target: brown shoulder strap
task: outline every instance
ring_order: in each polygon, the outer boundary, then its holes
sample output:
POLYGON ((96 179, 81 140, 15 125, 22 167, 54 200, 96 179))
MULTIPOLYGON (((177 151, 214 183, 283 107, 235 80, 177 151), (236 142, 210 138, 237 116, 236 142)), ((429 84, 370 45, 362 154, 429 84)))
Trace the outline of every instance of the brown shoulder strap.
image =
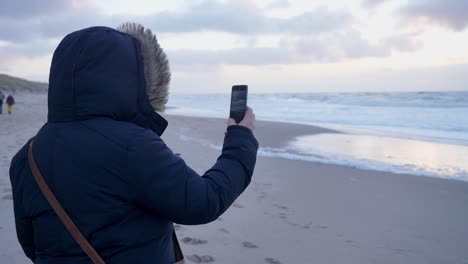
POLYGON ((86 239, 79 230, 68 215, 64 210, 58 201, 55 196, 49 188, 42 176, 34 161, 32 149, 33 146, 32 141, 29 146, 28 155, 28 159, 31 170, 42 192, 58 216, 69 232, 79 245, 91 259, 94 264, 106 264, 103 260, 86 239))
POLYGON ((175 256, 176 260, 176 264, 181 264, 185 263, 184 256, 179 243, 174 229, 172 235, 175 256))

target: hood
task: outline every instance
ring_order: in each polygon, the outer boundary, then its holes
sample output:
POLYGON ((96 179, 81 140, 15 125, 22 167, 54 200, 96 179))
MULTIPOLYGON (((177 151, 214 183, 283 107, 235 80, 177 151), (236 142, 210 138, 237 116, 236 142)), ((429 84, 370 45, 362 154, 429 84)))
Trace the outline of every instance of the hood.
POLYGON ((74 32, 66 36, 55 50, 52 61, 49 79, 48 104, 48 122, 63 122, 88 119, 98 117, 106 117, 119 121, 127 121, 151 130, 161 135, 167 126, 167 121, 154 110, 163 111, 167 100, 170 75, 169 67, 166 56, 157 43, 155 36, 148 30, 144 31, 143 27, 134 25, 134 28, 144 32, 143 36, 149 39, 149 35, 153 36, 152 42, 145 42, 144 38, 140 39, 130 34, 106 27, 92 27, 74 32), (152 47, 154 51, 148 51, 152 47))

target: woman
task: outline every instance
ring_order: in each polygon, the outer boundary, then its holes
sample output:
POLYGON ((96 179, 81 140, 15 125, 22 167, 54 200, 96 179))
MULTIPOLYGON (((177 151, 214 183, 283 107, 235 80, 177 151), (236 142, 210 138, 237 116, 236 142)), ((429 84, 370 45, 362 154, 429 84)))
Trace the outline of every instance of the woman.
POLYGON ((10 94, 7 98, 6 100, 7 104, 7 108, 8 114, 11 114, 13 110, 13 106, 15 103, 14 97, 10 94))
POLYGON ((92 263, 64 226, 42 193, 32 174, 28 161, 28 146, 33 141, 32 156, 41 174, 55 196, 86 239, 106 263, 175 263, 175 255, 172 236, 173 223, 195 225, 208 223, 218 218, 244 190, 250 182, 254 169, 258 144, 253 134, 255 116, 249 108, 243 121, 236 125, 232 119, 228 121, 222 153, 212 168, 201 177, 167 147, 160 137, 168 123, 155 111, 163 111, 167 100, 170 75, 167 58, 151 31, 135 24, 125 24, 117 30, 105 27, 92 27, 68 34, 61 42, 54 53, 50 72, 48 102, 48 120, 35 137, 28 142, 11 161, 10 175, 12 186, 17 234, 26 255, 35 263, 92 263))

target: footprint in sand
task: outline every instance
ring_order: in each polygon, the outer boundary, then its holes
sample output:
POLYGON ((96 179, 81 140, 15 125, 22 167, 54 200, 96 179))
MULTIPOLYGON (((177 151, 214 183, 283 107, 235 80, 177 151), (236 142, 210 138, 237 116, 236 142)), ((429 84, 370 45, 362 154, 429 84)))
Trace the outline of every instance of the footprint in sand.
POLYGON ((241 244, 246 248, 258 248, 258 246, 251 242, 245 241, 241 244))
POLYGON ((294 227, 298 226, 298 224, 290 221, 285 221, 285 223, 289 224, 289 225, 294 227))
POLYGON ((10 194, 6 195, 1 198, 4 200, 13 200, 13 196, 10 194))
POLYGON ((302 226, 303 229, 310 229, 312 225, 312 222, 310 222, 302 226))
POLYGON ((266 198, 267 194, 265 192, 261 192, 261 193, 257 198, 258 201, 260 201, 266 198))
POLYGON ((287 217, 288 216, 284 213, 280 213, 279 215, 281 219, 286 219, 287 217))
POLYGON ((207 255, 200 256, 195 254, 192 255, 188 256, 187 255, 187 259, 191 261, 191 262, 198 263, 207 263, 214 262, 215 258, 211 256, 207 255))
POLYGON ((273 264, 280 264, 282 263, 278 260, 273 258, 266 258, 264 259, 266 263, 273 264))
POLYGON ((273 206, 282 210, 288 211, 286 210, 290 209, 286 206, 278 204, 274 204, 273 206))
POLYGON ((235 204, 234 202, 233 207, 240 208, 244 208, 244 206, 240 204, 236 203, 235 204))
POLYGON ((197 245, 209 243, 205 240, 197 239, 196 238, 184 237, 182 240, 183 243, 193 245, 197 245))
POLYGON ((344 241, 346 242, 345 243, 352 247, 359 248, 359 247, 356 242, 357 241, 355 241, 348 239, 344 241))
POLYGON ((218 231, 223 232, 221 233, 229 234, 230 233, 227 229, 223 228, 219 228, 218 231))
POLYGON ((326 229, 329 227, 325 225, 317 225, 316 228, 321 229, 326 229))

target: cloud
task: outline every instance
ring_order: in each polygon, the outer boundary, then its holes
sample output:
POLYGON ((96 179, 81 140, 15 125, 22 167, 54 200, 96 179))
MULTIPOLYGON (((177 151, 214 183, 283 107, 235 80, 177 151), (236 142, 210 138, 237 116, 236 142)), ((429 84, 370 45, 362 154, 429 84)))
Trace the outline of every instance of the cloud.
POLYGON ((87 26, 96 25, 96 23, 108 23, 112 21, 112 17, 107 17, 102 15, 101 11, 88 2, 82 0, 68 1, 61 1, 57 0, 47 1, 41 1, 31 0, 32 7, 23 1, 15 2, 11 1, 7 5, 10 10, 6 12, 1 9, 0 16, 0 40, 18 42, 30 42, 38 39, 55 38, 62 38, 67 34, 87 26), (40 2, 40 7, 36 7, 36 2, 40 2), (54 2, 61 2, 59 4, 54 2))
POLYGON ((255 33, 262 30, 268 26, 262 14, 262 10, 245 4, 239 1, 234 1, 223 3, 206 1, 199 4, 193 5, 183 12, 167 11, 162 12, 146 16, 141 18, 142 22, 159 32, 174 32, 178 33, 208 30, 241 33, 255 33))
MULTIPOLYGON (((48 1, 33 0, 31 6, 22 9, 19 3, 7 3, 7 11, 0 11, 0 40, 11 44, 0 47, 0 57, 38 57, 51 55, 59 40, 69 33, 79 29, 95 25, 104 25, 114 27, 125 21, 138 21, 160 33, 180 33, 214 31, 221 31, 238 35, 244 39, 252 39, 247 46, 226 50, 195 50, 188 48, 184 50, 166 50, 172 65, 203 65, 208 66, 231 65, 267 65, 332 62, 353 58, 384 57, 389 55, 394 51, 413 51, 419 48, 420 44, 414 41, 411 35, 397 35, 386 38, 377 43, 371 43, 360 33, 352 29, 354 20, 351 14, 345 10, 332 10, 325 6, 319 7, 288 18, 267 17, 265 10, 254 5, 249 1, 229 1, 219 2, 209 0, 186 6, 178 11, 166 11, 148 15, 106 15, 90 2, 79 0, 60 1, 56 0, 48 1), (257 47, 255 39, 262 34, 279 36, 283 40, 275 47, 257 47), (39 1, 44 6, 38 6, 39 1)), ((269 8, 286 7, 290 2, 278 0, 272 2, 269 8)), ((385 0, 366 0, 366 2, 381 2, 385 0)), ((4 59, 0 64, 6 64, 4 59)))
POLYGON ((414 38, 418 34, 414 34, 406 33, 407 34, 403 34, 391 36, 386 38, 381 42, 385 43, 386 44, 384 45, 392 49, 405 52, 410 52, 418 50, 422 48, 423 47, 423 43, 414 38))
MULTIPOLYGON (((422 22, 426 24, 437 24, 458 31, 464 30, 468 25, 468 1, 462 0, 411 0, 402 5, 397 11, 397 14, 401 16, 406 23, 418 22, 422 22)), ((362 6, 366 8, 372 8, 380 5, 386 2, 390 2, 390 0, 362 0, 362 6)))
POLYGON ((287 8, 291 6, 291 5, 290 1, 286 0, 275 0, 267 4, 264 8, 266 10, 279 9, 283 8, 287 8))
POLYGON ((48 1, 40 0, 17 0, 15 1, 2 1, 0 12, 0 17, 7 17, 19 19, 28 19, 32 17, 48 15, 55 14, 72 8, 72 0, 46 0, 48 1))
POLYGON ((38 34, 34 31, 31 31, 31 26, 29 25, 33 22, 28 22, 16 19, 17 18, 4 17, 0 17, 0 40, 5 41, 26 41, 32 37, 34 37, 38 34))
POLYGON ((283 33, 287 33, 308 34, 326 32, 334 30, 348 27, 352 20, 352 16, 348 13, 344 11, 331 11, 326 7, 319 7, 313 11, 302 13, 304 14, 300 15, 286 19, 271 21, 273 25, 279 32, 283 33))
POLYGON ((273 34, 277 33, 304 34, 310 34, 324 32, 335 29, 346 27, 352 19, 352 15, 343 10, 334 11, 330 10, 326 7, 321 7, 312 11, 304 12, 303 14, 283 19, 270 17, 266 16, 263 10, 251 5, 247 5, 239 1, 232 1, 223 3, 209 1, 199 4, 190 6, 185 12, 162 12, 141 18, 145 23, 160 32, 176 32, 213 31, 220 31, 241 34, 273 34))
POLYGON ((356 58, 383 57, 389 56, 394 51, 413 51, 421 47, 421 43, 414 41, 411 35, 396 35, 388 37, 376 43, 372 43, 365 39, 360 32, 352 30, 347 30, 340 32, 317 37, 309 37, 300 39, 294 44, 296 56, 300 56, 303 61, 308 63, 319 62, 331 62, 340 61, 345 59, 356 58))
MULTIPOLYGON (((105 25, 114 27, 125 21, 138 21, 151 28, 156 32, 180 33, 210 31, 221 31, 240 35, 244 38, 254 38, 260 34, 279 34, 287 38, 292 35, 317 35, 348 27, 352 18, 350 14, 343 10, 330 10, 326 7, 321 7, 290 18, 275 18, 266 16, 265 10, 253 5, 248 1, 233 1, 223 2, 205 1, 198 4, 191 5, 181 11, 175 12, 162 12, 150 15, 139 16, 122 14, 112 16, 104 15, 101 10, 92 5, 76 5, 71 0, 61 6, 47 7, 55 3, 44 1, 41 8, 33 6, 26 10, 20 9, 20 4, 8 7, 12 13, 0 15, 0 41, 5 41, 11 44, 0 48, 0 55, 13 59, 17 57, 23 58, 27 57, 34 58, 52 54, 55 47, 59 40, 69 33, 79 29, 95 25, 105 25)), ((255 47, 254 41, 247 47, 221 51, 201 50, 203 51, 187 50, 171 51, 171 63, 182 65, 200 64, 214 66, 222 64, 250 64, 257 65, 291 63, 308 60, 309 58, 300 59, 302 55, 297 47, 289 47, 287 41, 281 46, 269 48, 255 47)), ((318 58, 330 58, 325 51, 316 56, 318 58)), ((287 3, 279 1, 274 4, 284 5, 287 3)))
POLYGON ((121 24, 124 20, 120 19, 119 17, 107 16, 102 15, 99 10, 93 9, 88 10, 81 10, 73 12, 66 14, 58 14, 55 16, 49 16, 42 19, 40 24, 37 26, 37 30, 43 38, 62 38, 66 35, 74 31, 93 26, 103 26, 116 27, 121 24))
MULTIPOLYGON (((309 83, 314 83, 316 87, 320 87, 322 90, 335 91, 428 91, 467 91, 466 83, 468 82, 468 77, 466 73, 468 70, 468 64, 456 64, 452 65, 406 69, 380 69, 377 71, 365 71, 357 75, 346 75, 339 78, 319 77, 317 81, 309 80, 309 83)), ((297 83, 298 87, 303 86, 307 92, 308 87, 303 83, 297 83)), ((293 82, 290 86, 297 89, 293 82)))
POLYGON ((288 48, 274 47, 270 48, 264 47, 247 47, 245 48, 237 48, 226 50, 219 50, 215 51, 207 50, 181 50, 167 51, 168 57, 171 64, 188 65, 219 65, 226 64, 249 65, 280 64, 291 62, 290 54, 288 48))
POLYGON ((389 56, 394 51, 403 51, 401 52, 413 51, 420 48, 422 44, 413 40, 411 35, 399 35, 391 36, 378 43, 373 44, 366 40, 359 32, 351 30, 347 30, 341 32, 319 36, 310 36, 300 37, 294 40, 284 39, 275 47, 245 47, 226 50, 167 50, 168 56, 171 63, 177 65, 263 65, 286 64, 292 64, 336 62, 351 58, 358 58, 381 57, 389 56))
MULTIPOLYGON (((344 10, 330 10, 326 7, 322 7, 287 18, 275 18, 266 16, 265 10, 251 4, 247 1, 229 1, 225 2, 207 1, 189 6, 183 11, 166 11, 144 16, 120 15, 105 15, 93 5, 74 5, 69 1, 64 1, 64 4, 53 7, 48 5, 54 5, 55 0, 51 2, 45 0, 41 8, 31 8, 23 10, 19 5, 9 4, 9 10, 8 15, 0 13, 0 40, 7 41, 28 41, 35 38, 48 38, 61 37, 73 31, 86 27, 96 25, 105 25, 114 27, 123 22, 131 20, 140 22, 158 32, 175 33, 182 33, 208 31, 218 31, 236 34, 316 34, 347 27, 352 20, 351 14, 344 10)), ((279 1, 275 4, 284 4, 279 1)))
POLYGON ((228 74, 221 74, 210 69, 208 74, 196 71, 188 71, 183 73, 175 72, 175 77, 171 87, 171 94, 184 93, 218 93, 224 89, 228 90, 232 84, 242 81, 258 92, 337 92, 353 92, 372 91, 376 92, 387 91, 467 91, 468 75, 468 64, 455 64, 429 67, 396 69, 388 68, 378 65, 371 69, 367 68, 358 69, 355 74, 344 73, 337 67, 326 65, 303 65, 297 65, 288 70, 283 67, 257 66, 243 68, 240 72, 238 67, 232 67, 220 68, 219 73, 227 70, 228 74), (330 68, 324 74, 319 68, 330 68), (294 72, 293 78, 289 72, 294 72))
MULTIPOLYGON (((340 78, 323 78, 317 81, 316 87, 326 87, 331 91, 360 91, 364 90, 371 91, 467 91, 466 83, 468 82, 468 75, 465 74, 468 70, 468 64, 454 64, 452 65, 447 65, 406 69, 396 69, 384 68, 377 71, 365 71, 358 75, 344 76, 340 78)), ((298 86, 305 86, 306 85, 298 83, 298 86)))
POLYGON ((367 8, 370 8, 375 7, 385 2, 390 1, 388 0, 363 0, 362 5, 367 8))
POLYGON ((418 0, 408 1, 408 4, 402 7, 399 11, 404 18, 404 19, 410 22, 419 19, 423 19, 429 23, 441 25, 452 29, 458 31, 465 29, 468 25, 468 1, 464 0, 428 0, 424 1, 418 0))
MULTIPOLYGON (((401 51, 413 51, 421 47, 420 43, 414 41, 411 35, 399 35, 391 36, 374 45, 366 40, 359 32, 351 30, 341 30, 343 31, 325 34, 292 38, 284 37, 275 47, 258 47, 249 42, 244 47, 222 50, 210 50, 208 46, 206 50, 194 50, 190 49, 180 50, 166 49, 171 64, 179 65, 206 65, 210 66, 229 65, 268 65, 325 62, 334 62, 352 58, 384 57, 390 55, 392 50, 401 51)), ((29 42, 9 44, 0 48, 0 57, 7 56, 35 57, 52 54, 60 39, 39 39, 29 42)))
POLYGON ((0 48, 0 58, 3 58, 3 56, 20 56, 31 57, 40 56, 44 55, 51 54, 58 45, 60 40, 61 39, 50 39, 46 40, 38 39, 37 40, 33 40, 29 42, 13 43, 8 43, 0 48))

